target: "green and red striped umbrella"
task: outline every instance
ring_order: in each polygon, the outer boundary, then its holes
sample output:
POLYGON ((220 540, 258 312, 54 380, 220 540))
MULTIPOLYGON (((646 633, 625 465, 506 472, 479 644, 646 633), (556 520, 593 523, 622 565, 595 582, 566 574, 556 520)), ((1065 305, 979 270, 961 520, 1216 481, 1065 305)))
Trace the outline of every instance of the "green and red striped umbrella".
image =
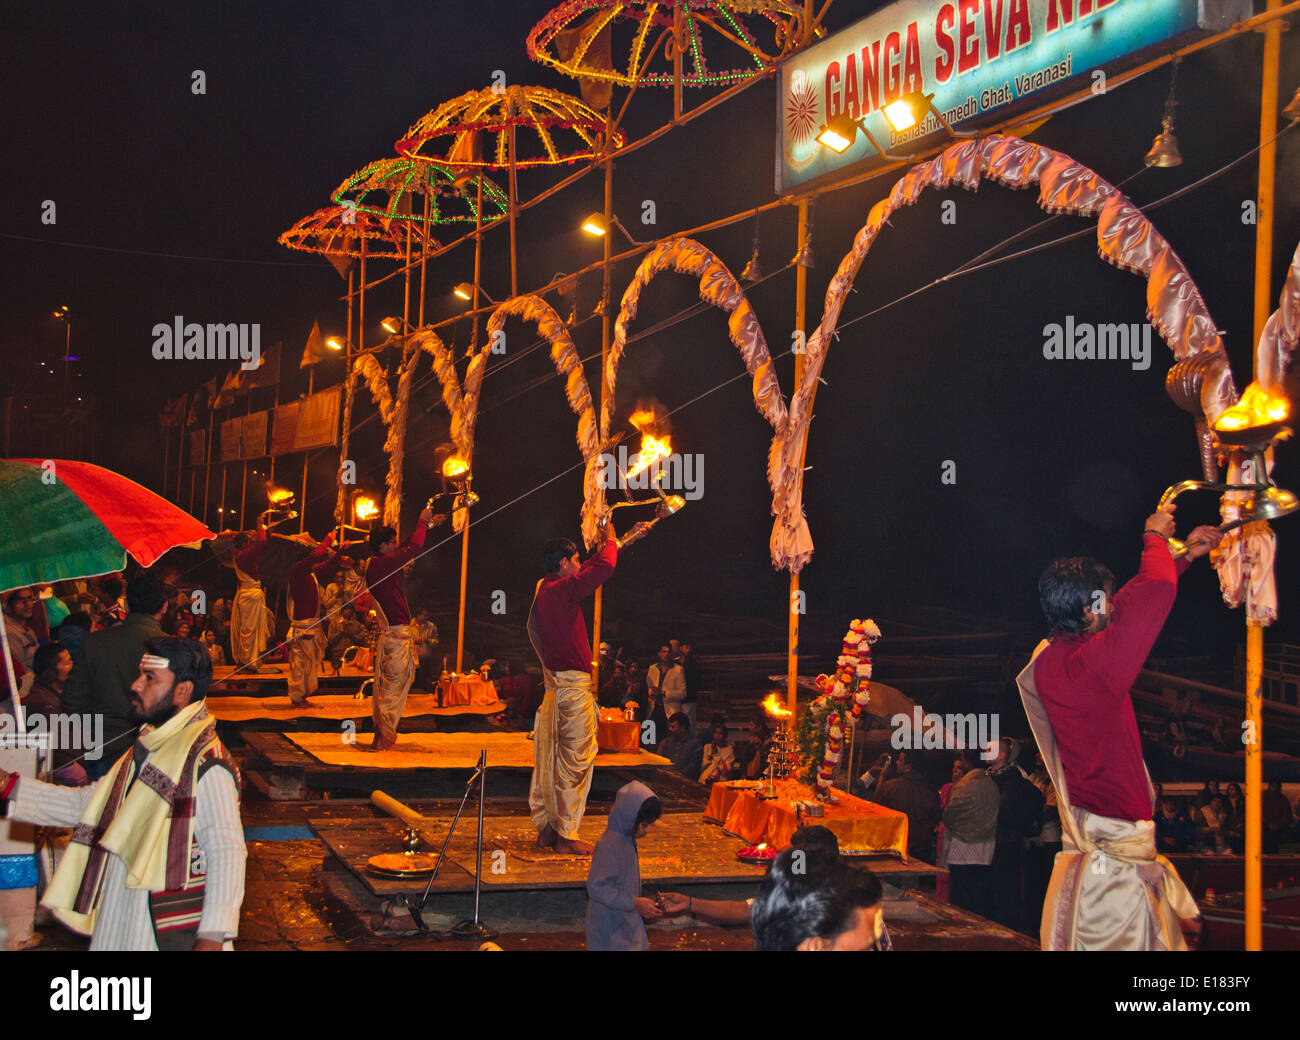
POLYGON ((111 471, 84 462, 57 460, 20 459, 0 461, 0 592, 39 583, 101 575, 123 569, 128 554, 146 568, 173 546, 193 544, 215 536, 200 521, 142 486, 111 471))

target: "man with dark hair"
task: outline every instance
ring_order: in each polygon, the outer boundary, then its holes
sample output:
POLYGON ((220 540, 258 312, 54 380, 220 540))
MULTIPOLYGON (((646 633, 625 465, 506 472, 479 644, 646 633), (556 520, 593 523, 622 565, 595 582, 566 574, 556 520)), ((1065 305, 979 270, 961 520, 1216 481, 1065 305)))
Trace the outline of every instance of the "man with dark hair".
POLYGON ((1116 593, 1110 573, 1089 559, 1056 560, 1039 580, 1040 599, 1050 632, 1018 679, 1025 709, 1057 795, 1064 849, 1056 858, 1040 927, 1044 949, 1186 949, 1183 932, 1196 929, 1197 906, 1174 868, 1156 849, 1152 791, 1130 692, 1175 600, 1178 578, 1191 561, 1212 551, 1223 534, 1215 527, 1196 527, 1189 536, 1187 556, 1175 561, 1166 542, 1175 530, 1171 507, 1146 518, 1140 572, 1116 593))
POLYGON ((129 604, 122 602, 124 594, 125 584, 121 578, 115 575, 110 575, 100 579, 99 590, 101 606, 97 619, 100 629, 115 627, 124 621, 129 612, 129 604))
POLYGON ((103 776, 127 745, 123 740, 135 730, 131 707, 131 687, 139 673, 139 663, 147 640, 163 636, 160 620, 167 607, 167 598, 162 585, 152 575, 142 574, 131 581, 125 589, 129 613, 122 624, 88 635, 63 689, 63 708, 70 715, 101 715, 103 719, 103 745, 87 749, 84 766, 92 780, 103 776))
POLYGON ((756 949, 764 951, 861 951, 875 949, 883 931, 882 886, 872 873, 850 867, 826 852, 791 848, 781 853, 771 864, 751 908, 751 923, 756 949))
POLYGON ((881 784, 876 791, 874 799, 880 805, 904 813, 908 818, 908 856, 928 861, 933 860, 935 853, 935 829, 939 822, 941 814, 937 788, 927 779, 921 767, 922 750, 917 749, 900 750, 895 763, 895 776, 881 784))
POLYGON ((685 712, 677 711, 668 718, 668 736, 659 743, 656 753, 671 760, 674 769, 691 779, 698 779, 702 769, 703 745, 691 731, 689 719, 685 712))
POLYGON ((241 532, 235 539, 234 567, 238 584, 232 607, 230 626, 230 638, 233 662, 244 672, 258 672, 257 662, 264 656, 272 631, 272 620, 266 605, 265 593, 260 580, 260 564, 268 546, 268 528, 260 519, 255 532, 241 532))
POLYGON ((406 543, 399 547, 396 530, 389 525, 371 531, 368 536, 371 548, 377 553, 368 563, 366 581, 382 628, 376 644, 372 710, 374 725, 373 751, 386 751, 396 746, 397 729, 416 673, 415 632, 411 624, 411 613, 404 589, 403 568, 420 554, 428 530, 445 522, 448 517, 426 508, 421 513, 406 543))
MULTIPOLYGON (((543 668, 545 695, 534 723, 534 763, 529 798, 532 820, 538 831, 538 845, 569 854, 590 855, 594 847, 579 837, 597 751, 597 705, 591 679, 592 653, 581 603, 614 574, 620 542, 606 522, 599 527, 600 545, 588 560, 580 564, 576 545, 568 539, 552 539, 546 543, 541 557, 545 575, 538 583, 527 623, 530 640, 543 668)), ((649 521, 636 524, 621 541, 625 547, 649 531, 649 521)))
POLYGON ((24 778, 15 785, 10 775, 0 770, 0 787, 12 818, 47 826, 74 827, 72 839, 43 901, 68 928, 91 937, 91 950, 218 950, 236 936, 244 888, 245 845, 239 811, 238 774, 234 763, 219 739, 204 700, 212 676, 209 655, 197 641, 154 637, 146 643, 131 690, 131 712, 141 731, 134 747, 119 756, 108 774, 93 787, 63 788, 24 778))

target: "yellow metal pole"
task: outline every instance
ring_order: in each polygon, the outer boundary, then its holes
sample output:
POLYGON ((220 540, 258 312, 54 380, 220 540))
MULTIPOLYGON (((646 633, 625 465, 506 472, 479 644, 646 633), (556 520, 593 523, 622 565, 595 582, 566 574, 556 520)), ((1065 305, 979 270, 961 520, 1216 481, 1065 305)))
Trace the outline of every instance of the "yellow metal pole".
MULTIPOLYGON (((1262 623, 1247 619, 1246 718, 1248 736, 1254 737, 1246 743, 1245 919, 1245 947, 1247 951, 1262 951, 1262 720, 1261 683, 1264 641, 1262 623)), ((1254 342, 1258 344, 1270 311, 1276 146, 1273 140, 1277 132, 1281 22, 1273 19, 1264 29, 1264 55, 1261 88, 1259 179, 1256 220, 1256 256, 1254 312, 1254 342)), ((1268 0, 1265 11, 1274 12, 1280 5, 1280 0, 1268 0)))
MULTIPOLYGON (((482 177, 480 174, 477 187, 476 225, 475 248, 472 331, 470 346, 471 353, 476 352, 480 316, 478 312, 481 270, 482 220, 482 177)), ((469 526, 468 513, 462 535, 462 550, 459 595, 456 671, 459 675, 463 670, 464 633, 466 622, 467 580, 469 526)), ((512 240, 511 248, 513 257, 514 247, 512 240)), ((512 260, 512 278, 514 266, 512 260)))
MULTIPOLYGON (((799 574, 792 571, 790 575, 789 595, 787 604, 788 626, 787 708, 793 716, 796 710, 799 643, 800 595, 800 583, 799 574)), ((799 263, 796 267, 796 300, 795 329, 805 334, 807 283, 807 268, 799 263)), ((798 203, 797 251, 802 251, 808 227, 808 205, 805 200, 798 203)), ((800 352, 795 355, 796 389, 800 384, 804 373, 805 355, 800 352)))
MULTIPOLYGON (((606 233, 603 237, 602 300, 602 343, 600 389, 602 413, 607 399, 606 363, 611 343, 611 279, 610 262, 612 251, 613 224, 612 187, 613 163, 608 158, 605 162, 604 216, 606 233)), ((599 659, 599 649, 603 608, 603 585, 595 591, 593 614, 592 663, 592 690, 597 696, 600 688, 599 659)), ((607 114, 607 131, 609 127, 609 118, 607 114)), ((606 138, 607 142, 611 134, 607 132, 606 138)), ((609 537, 616 537, 612 530, 609 537)))

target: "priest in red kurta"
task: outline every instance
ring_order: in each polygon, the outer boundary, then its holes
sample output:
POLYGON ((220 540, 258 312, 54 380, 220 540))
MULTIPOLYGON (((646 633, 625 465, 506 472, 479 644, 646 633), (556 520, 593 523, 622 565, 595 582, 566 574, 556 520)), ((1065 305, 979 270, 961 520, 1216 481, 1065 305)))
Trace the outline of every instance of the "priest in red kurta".
POLYGON ((1043 912, 1041 938, 1043 949, 1186 949, 1183 931, 1195 929, 1196 905, 1172 865, 1156 851, 1152 818, 1153 798, 1130 691, 1174 603, 1178 578, 1192 560, 1210 552, 1222 536, 1216 527, 1198 527, 1189 535, 1187 556, 1174 560, 1167 543, 1175 528, 1171 508, 1146 519, 1140 572, 1116 592, 1110 570, 1090 558, 1068 558, 1055 561, 1039 580, 1040 600, 1051 631, 1018 679, 1025 708, 1057 794, 1065 849, 1057 856, 1043 912))

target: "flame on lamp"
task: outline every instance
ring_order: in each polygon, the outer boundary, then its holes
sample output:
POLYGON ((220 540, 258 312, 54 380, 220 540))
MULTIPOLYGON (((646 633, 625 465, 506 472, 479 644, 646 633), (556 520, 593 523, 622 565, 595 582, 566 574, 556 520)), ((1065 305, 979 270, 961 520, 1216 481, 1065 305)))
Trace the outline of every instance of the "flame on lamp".
POLYGON ((295 493, 289 489, 272 485, 268 485, 267 490, 268 503, 273 506, 277 506, 291 503, 295 496, 295 493))
POLYGON ((655 436, 656 428, 660 423, 653 410, 640 407, 629 416, 629 423, 642 434, 640 450, 634 458, 635 462, 624 476, 629 480, 647 468, 659 459, 668 457, 672 452, 670 439, 667 435, 655 436))
POLYGON ((1289 403, 1286 397, 1275 390, 1265 389, 1256 382, 1252 382, 1237 403, 1224 411, 1214 423, 1216 431, 1228 433, 1238 432, 1257 427, 1262 427, 1286 421, 1289 414, 1289 403))
POLYGON ((443 462, 442 472, 444 477, 451 479, 461 476, 467 472, 469 468, 468 464, 459 455, 451 455, 443 462))
POLYGON ((358 521, 363 522, 373 519, 379 513, 378 504, 374 498, 367 496, 358 496, 354 502, 354 516, 358 521))
POLYGON ((792 717, 792 712, 785 707, 779 700, 775 693, 771 693, 762 703, 761 706, 765 713, 775 718, 788 718, 792 717))

